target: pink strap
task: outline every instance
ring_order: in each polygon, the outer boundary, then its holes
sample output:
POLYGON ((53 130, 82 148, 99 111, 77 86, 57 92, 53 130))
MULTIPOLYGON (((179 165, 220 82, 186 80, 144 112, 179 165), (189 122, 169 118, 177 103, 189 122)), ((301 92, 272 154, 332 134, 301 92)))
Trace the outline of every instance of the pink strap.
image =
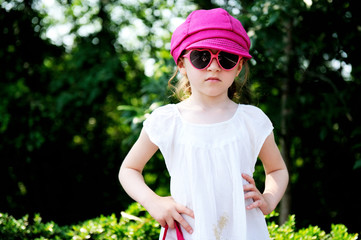
MULTIPOLYGON (((178 240, 184 240, 184 238, 180 227, 178 222, 175 221, 175 226, 177 237, 178 240)), ((166 225, 163 236, 163 240, 167 239, 166 238, 166 237, 168 230, 168 225, 166 225)))

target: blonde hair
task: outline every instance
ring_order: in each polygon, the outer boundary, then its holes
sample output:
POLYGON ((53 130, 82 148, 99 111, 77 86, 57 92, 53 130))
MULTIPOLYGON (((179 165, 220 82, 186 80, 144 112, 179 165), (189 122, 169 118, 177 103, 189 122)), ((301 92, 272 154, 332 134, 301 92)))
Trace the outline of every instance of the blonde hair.
MULTIPOLYGON (((249 99, 249 90, 247 86, 249 75, 249 66, 247 61, 242 61, 242 70, 239 77, 236 78, 228 90, 228 97, 234 101, 240 103, 244 101, 248 103, 250 99, 249 99)), ((187 76, 182 76, 182 78, 174 84, 179 71, 179 67, 178 66, 175 72, 169 80, 168 85, 172 92, 172 96, 176 97, 180 102, 188 98, 192 93, 191 87, 187 76)))

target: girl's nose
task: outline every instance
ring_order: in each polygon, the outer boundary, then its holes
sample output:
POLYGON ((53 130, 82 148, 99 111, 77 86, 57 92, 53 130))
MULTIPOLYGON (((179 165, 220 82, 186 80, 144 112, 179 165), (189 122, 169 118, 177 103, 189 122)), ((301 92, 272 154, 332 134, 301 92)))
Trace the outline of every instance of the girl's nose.
POLYGON ((221 69, 221 68, 218 63, 216 59, 217 58, 213 58, 211 62, 211 63, 207 69, 207 70, 212 71, 220 71, 221 69))

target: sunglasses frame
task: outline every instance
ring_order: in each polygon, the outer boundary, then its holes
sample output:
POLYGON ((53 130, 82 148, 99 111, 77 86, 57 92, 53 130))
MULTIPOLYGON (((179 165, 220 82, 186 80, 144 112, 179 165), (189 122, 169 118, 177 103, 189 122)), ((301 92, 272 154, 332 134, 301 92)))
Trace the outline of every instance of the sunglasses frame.
MULTIPOLYGON (((207 49, 191 49, 188 53, 183 55, 183 57, 188 58, 190 63, 191 63, 193 67, 199 70, 203 70, 209 67, 211 64, 214 58, 215 58, 218 64, 221 68, 222 70, 229 71, 233 70, 234 68, 238 66, 239 63, 242 58, 241 56, 234 54, 233 55, 239 56, 237 62, 234 67, 233 67, 229 69, 224 68, 220 63, 218 58, 219 54, 219 53, 223 52, 227 53, 229 52, 224 51, 220 50, 219 50, 214 54, 211 50, 207 49), (211 58, 209 62, 206 66, 207 67, 202 68, 198 68, 195 66, 193 64, 190 58, 190 54, 194 51, 201 51, 199 52, 205 51, 209 52, 211 54, 211 58)), ((232 54, 232 53, 228 53, 230 54, 232 54)))

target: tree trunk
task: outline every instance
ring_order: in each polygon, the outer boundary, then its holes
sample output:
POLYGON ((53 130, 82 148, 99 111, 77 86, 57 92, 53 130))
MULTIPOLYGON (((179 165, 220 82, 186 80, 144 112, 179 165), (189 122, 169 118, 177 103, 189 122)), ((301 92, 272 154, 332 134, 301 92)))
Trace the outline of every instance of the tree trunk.
MULTIPOLYGON (((287 131, 287 118, 289 110, 286 106, 287 104, 288 95, 288 91, 287 90, 283 90, 282 96, 281 125, 281 136, 280 141, 281 153, 286 164, 290 175, 291 175, 290 161, 289 152, 289 139, 287 131)), ((287 221, 288 217, 290 213, 291 203, 291 197, 290 184, 288 184, 286 191, 281 201, 280 206, 280 210, 279 223, 282 224, 287 221)), ((283 87, 288 87, 287 80, 283 85, 283 87)))
MULTIPOLYGON (((294 77, 292 65, 292 24, 291 20, 285 24, 286 33, 285 36, 285 50, 286 60, 285 77, 282 84, 281 113, 281 132, 280 143, 281 153, 287 166, 288 170, 291 176, 290 150, 290 137, 288 129, 289 116, 291 111, 289 102, 290 88, 290 84, 294 77)), ((279 221, 281 225, 286 222, 290 213, 291 203, 291 197, 290 184, 288 184, 285 194, 280 204, 280 212, 279 221)))

